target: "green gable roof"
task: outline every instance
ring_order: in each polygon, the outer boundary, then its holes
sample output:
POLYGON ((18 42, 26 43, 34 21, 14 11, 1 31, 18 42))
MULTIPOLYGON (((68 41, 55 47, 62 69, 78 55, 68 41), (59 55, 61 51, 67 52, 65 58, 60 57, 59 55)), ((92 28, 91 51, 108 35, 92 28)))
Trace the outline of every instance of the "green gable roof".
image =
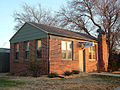
POLYGON ((46 33, 43 31, 37 28, 30 24, 26 23, 14 34, 14 36, 10 39, 10 43, 14 43, 21 42, 25 41, 38 39, 42 38, 46 38, 47 37, 47 33, 46 33))
POLYGON ((33 40, 37 39, 44 38, 48 37, 48 34, 61 36, 65 37, 78 39, 82 40, 97 41, 97 40, 96 38, 89 35, 77 32, 69 31, 71 30, 62 29, 58 28, 45 25, 41 24, 34 23, 30 22, 26 22, 16 33, 10 40, 10 43, 15 43, 29 40, 33 40))

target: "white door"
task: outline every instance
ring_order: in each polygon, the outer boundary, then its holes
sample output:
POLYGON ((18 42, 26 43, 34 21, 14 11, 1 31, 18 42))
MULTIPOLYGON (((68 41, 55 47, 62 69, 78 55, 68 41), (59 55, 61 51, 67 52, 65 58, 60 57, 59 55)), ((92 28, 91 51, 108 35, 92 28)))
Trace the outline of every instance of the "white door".
POLYGON ((79 50, 79 68, 82 73, 83 71, 83 50, 79 50))

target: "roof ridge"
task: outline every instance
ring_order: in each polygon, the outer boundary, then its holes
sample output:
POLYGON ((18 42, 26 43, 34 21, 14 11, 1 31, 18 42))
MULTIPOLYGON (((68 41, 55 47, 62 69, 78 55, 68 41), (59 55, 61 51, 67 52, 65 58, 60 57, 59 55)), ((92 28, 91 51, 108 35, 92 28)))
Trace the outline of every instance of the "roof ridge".
POLYGON ((60 28, 57 27, 44 24, 37 23, 33 22, 27 22, 29 23, 33 24, 31 23, 35 24, 42 25, 46 26, 50 28, 55 28, 61 30, 65 30, 73 32, 72 30, 71 30, 60 28))

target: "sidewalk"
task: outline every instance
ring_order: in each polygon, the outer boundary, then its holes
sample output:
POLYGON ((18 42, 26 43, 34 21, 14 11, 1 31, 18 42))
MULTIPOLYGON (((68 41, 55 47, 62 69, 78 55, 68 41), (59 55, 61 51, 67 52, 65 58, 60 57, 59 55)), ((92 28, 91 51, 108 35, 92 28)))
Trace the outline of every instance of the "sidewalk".
POLYGON ((120 74, 116 74, 108 73, 87 73, 85 74, 94 75, 98 75, 111 76, 116 77, 120 77, 120 74))

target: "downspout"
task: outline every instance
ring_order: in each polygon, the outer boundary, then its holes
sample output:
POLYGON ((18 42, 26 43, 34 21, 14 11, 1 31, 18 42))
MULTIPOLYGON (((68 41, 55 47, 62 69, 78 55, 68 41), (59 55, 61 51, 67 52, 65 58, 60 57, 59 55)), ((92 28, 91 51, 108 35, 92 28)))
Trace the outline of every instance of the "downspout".
POLYGON ((50 67, 49 63, 50 57, 49 59, 50 47, 50 35, 48 33, 48 75, 50 71, 49 67, 50 67))

